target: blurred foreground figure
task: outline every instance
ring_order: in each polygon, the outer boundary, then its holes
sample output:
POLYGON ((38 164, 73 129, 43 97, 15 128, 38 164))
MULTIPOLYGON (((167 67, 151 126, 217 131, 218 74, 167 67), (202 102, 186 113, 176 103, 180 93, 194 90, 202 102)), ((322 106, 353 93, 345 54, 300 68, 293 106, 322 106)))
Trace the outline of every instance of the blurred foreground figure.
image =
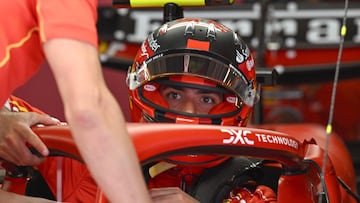
MULTIPOLYGON (((71 126, 72 134, 82 156, 97 183, 104 191, 107 197, 113 202, 151 202, 150 197, 143 182, 140 166, 130 138, 127 132, 122 111, 104 81, 98 56, 96 23, 97 17, 97 0, 13 0, 9 1, 0 1, 0 88, 0 106, 4 105, 6 101, 15 89, 22 85, 34 75, 46 58, 54 75, 64 106, 66 120, 71 126)), ((25 142, 32 141, 31 145, 43 156, 47 156, 49 152, 39 139, 23 139, 27 136, 17 134, 10 135, 2 130, 0 137, 6 137, 13 136, 18 138, 21 148, 15 148, 21 152, 27 153, 24 157, 30 157, 30 151, 26 149, 25 142)), ((0 113, 0 124, 5 118, 0 113)), ((0 139, 1 141, 10 139, 0 139)), ((21 164, 25 160, 20 160, 21 164)))

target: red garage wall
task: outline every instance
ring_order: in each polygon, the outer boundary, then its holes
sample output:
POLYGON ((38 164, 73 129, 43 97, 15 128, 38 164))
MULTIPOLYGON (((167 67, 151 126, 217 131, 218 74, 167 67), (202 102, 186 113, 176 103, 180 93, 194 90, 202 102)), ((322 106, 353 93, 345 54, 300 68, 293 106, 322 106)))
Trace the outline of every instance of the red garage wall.
MULTIPOLYGON (((44 65, 36 75, 28 82, 26 84, 15 91, 14 95, 26 100, 26 101, 51 115, 60 119, 64 121, 64 117, 62 103, 56 86, 55 81, 49 68, 47 65, 44 65)), ((126 71, 119 71, 107 68, 103 68, 104 77, 110 89, 118 101, 120 105, 124 112, 126 119, 129 120, 129 114, 128 99, 123 95, 127 95, 127 90, 125 82, 126 75, 126 71)))

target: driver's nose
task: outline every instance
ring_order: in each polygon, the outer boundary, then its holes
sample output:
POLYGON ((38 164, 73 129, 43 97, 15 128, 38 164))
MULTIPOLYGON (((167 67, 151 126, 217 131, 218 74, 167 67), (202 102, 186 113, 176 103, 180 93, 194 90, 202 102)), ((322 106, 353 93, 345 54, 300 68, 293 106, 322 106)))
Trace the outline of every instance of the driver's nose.
POLYGON ((196 113, 196 105, 190 100, 185 102, 184 102, 182 106, 182 111, 188 113, 196 113))

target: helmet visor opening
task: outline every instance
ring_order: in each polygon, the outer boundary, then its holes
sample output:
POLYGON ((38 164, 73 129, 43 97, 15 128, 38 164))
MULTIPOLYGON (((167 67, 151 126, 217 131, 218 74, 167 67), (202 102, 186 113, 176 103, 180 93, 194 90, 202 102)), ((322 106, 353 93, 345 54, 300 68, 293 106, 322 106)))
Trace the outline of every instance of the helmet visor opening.
POLYGON ((217 86, 212 87, 194 84, 174 82, 170 82, 170 81, 157 83, 158 79, 156 82, 151 82, 146 84, 141 88, 138 89, 139 97, 143 102, 157 110, 163 112, 167 112, 166 116, 174 119, 181 118, 175 115, 182 115, 184 120, 187 116, 188 119, 201 118, 214 118, 212 119, 234 116, 242 109, 236 104, 238 100, 235 95, 221 88, 215 87, 217 86))

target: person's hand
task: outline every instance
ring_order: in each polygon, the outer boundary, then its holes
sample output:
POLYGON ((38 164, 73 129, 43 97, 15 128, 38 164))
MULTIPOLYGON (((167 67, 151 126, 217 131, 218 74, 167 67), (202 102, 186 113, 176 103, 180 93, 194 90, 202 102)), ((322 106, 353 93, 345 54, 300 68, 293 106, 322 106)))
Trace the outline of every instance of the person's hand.
POLYGON ((53 125, 59 124, 61 122, 47 115, 43 115, 32 112, 9 112, 2 110, 0 112, 0 157, 8 161, 17 165, 36 165, 40 163, 44 159, 34 154, 29 150, 29 146, 33 147, 36 150, 43 156, 46 156, 50 153, 45 145, 36 134, 32 131, 30 127, 36 124, 53 125))
POLYGON ((150 190, 150 195, 154 203, 166 203, 170 202, 175 203, 179 202, 180 203, 199 203, 199 201, 198 201, 183 191, 179 188, 175 187, 165 187, 161 188, 154 188, 150 190))

